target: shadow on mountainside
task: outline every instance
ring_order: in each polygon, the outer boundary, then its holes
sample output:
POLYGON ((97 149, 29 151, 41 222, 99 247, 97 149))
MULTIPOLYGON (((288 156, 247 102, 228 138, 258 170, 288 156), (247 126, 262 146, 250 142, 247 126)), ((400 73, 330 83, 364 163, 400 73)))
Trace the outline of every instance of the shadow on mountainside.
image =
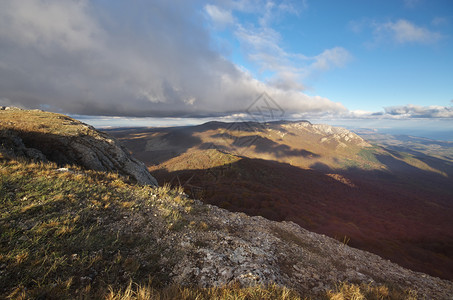
POLYGON ((395 155, 399 152, 406 152, 412 154, 416 158, 422 161, 431 167, 447 174, 453 177, 453 162, 446 159, 453 160, 453 158, 441 159, 437 157, 431 156, 416 150, 410 149, 405 147, 391 146, 386 146, 387 151, 395 155))
MULTIPOLYGON (((402 186, 406 186, 408 190, 424 192, 425 196, 432 192, 432 195, 443 195, 453 198, 453 189, 449 188, 453 185, 453 177, 443 175, 434 172, 420 169, 405 162, 386 155, 376 155, 376 158, 387 167, 389 173, 393 175, 393 184, 398 183, 402 186)), ((445 163, 435 169, 441 171, 452 172, 452 170, 447 168, 445 163)), ((361 172, 358 170, 354 170, 355 173, 361 172)), ((432 198, 428 196, 428 199, 432 198)))
POLYGON ((319 158, 321 156, 308 150, 300 149, 294 149, 284 144, 280 144, 273 141, 267 138, 258 135, 236 136, 231 135, 226 133, 212 135, 211 137, 220 139, 224 139, 225 143, 226 143, 232 140, 234 142, 228 144, 228 146, 223 145, 218 143, 206 145, 207 144, 200 145, 200 149, 207 149, 211 148, 222 149, 228 150, 232 148, 245 148, 253 145, 253 151, 259 153, 273 154, 274 156, 278 158, 290 156, 298 156, 315 158, 319 158))
MULTIPOLYGON (((70 137, 48 133, 44 133, 38 132, 13 130, 7 129, 9 130, 0 130, 1 147, 0 151, 7 156, 20 157, 37 160, 41 159, 55 163, 59 166, 77 164, 88 169, 88 167, 78 163, 81 158, 74 149, 69 146, 74 137, 70 137)), ((84 137, 88 141, 93 143, 97 141, 91 137, 84 137)))
POLYGON ((175 128, 132 128, 110 129, 105 131, 119 140, 124 144, 127 144, 128 149, 133 153, 135 157, 147 165, 157 165, 165 162, 175 157, 187 152, 187 150, 202 143, 201 139, 193 135, 194 131, 194 127, 179 127, 175 128))
MULTIPOLYGON (((172 172, 162 169, 151 172, 161 183, 168 182, 176 185, 181 184, 190 195, 205 202, 234 211, 244 212, 250 215, 260 215, 272 220, 281 221, 293 221, 307 229, 334 237, 345 242, 349 241, 349 245, 375 253, 406 267, 444 278, 453 279, 453 221, 451 217, 453 206, 448 195, 431 192, 422 188, 417 190, 400 178, 396 180, 386 172, 351 169, 341 172, 324 167, 323 171, 305 170, 283 163, 258 159, 243 158, 237 162, 209 169, 185 170, 172 172), (353 183, 347 185, 348 180, 353 183)), ((388 164, 397 165, 392 161, 387 161, 388 164)), ((424 174, 434 176, 430 171, 424 174)), ((409 167, 396 165, 405 168, 409 167)))
POLYGON ((300 156, 306 158, 320 158, 319 154, 303 149, 296 149, 284 144, 279 144, 269 139, 256 134, 244 136, 235 136, 230 133, 232 131, 248 132, 255 133, 263 130, 262 124, 253 122, 235 123, 210 122, 196 126, 161 128, 125 128, 104 130, 121 141, 127 146, 137 159, 141 160, 148 166, 162 164, 173 158, 185 153, 192 148, 197 148, 202 150, 211 149, 239 154, 251 150, 257 153, 273 155, 277 158, 292 156, 300 156), (216 139, 215 141, 207 143, 202 141, 197 135, 205 133, 211 130, 216 131, 208 137, 216 139), (241 128, 235 128, 233 124, 241 124, 241 128), (254 149, 248 149, 251 145, 254 149))

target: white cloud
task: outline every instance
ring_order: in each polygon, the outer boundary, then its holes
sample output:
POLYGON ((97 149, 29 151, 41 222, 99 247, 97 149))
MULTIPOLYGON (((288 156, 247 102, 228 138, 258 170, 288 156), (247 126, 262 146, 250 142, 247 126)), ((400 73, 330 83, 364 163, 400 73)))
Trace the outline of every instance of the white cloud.
POLYGON ((384 107, 384 110, 380 112, 374 112, 357 110, 353 111, 349 111, 341 116, 356 119, 393 119, 397 120, 406 119, 428 119, 426 118, 435 119, 453 119, 453 106, 439 106, 435 105, 427 106, 422 106, 418 105, 408 104, 409 105, 384 107))
POLYGON ((207 4, 204 8, 206 12, 215 24, 219 26, 224 26, 230 24, 234 24, 235 20, 230 11, 223 9, 215 5, 207 4))
POLYGON ((369 111, 359 110, 349 111, 349 116, 356 118, 369 118, 370 116, 377 115, 374 113, 369 111))
POLYGON ((281 0, 279 1, 267 0, 213 0, 217 3, 223 7, 228 9, 245 13, 260 14, 258 15, 264 16, 266 12, 270 12, 274 18, 279 18, 283 15, 287 13, 294 14, 299 14, 301 10, 304 10, 308 8, 307 0, 281 0))
POLYGON ((322 71, 324 70, 328 70, 334 67, 341 67, 345 65, 351 58, 350 53, 345 49, 341 47, 333 47, 335 48, 325 50, 320 54, 314 57, 314 62, 311 67, 313 69, 322 71))
POLYGON ((396 116, 410 118, 453 118, 453 107, 437 106, 434 105, 430 106, 407 105, 405 106, 399 106, 385 107, 384 109, 386 114, 393 116, 396 116))
POLYGON ((353 20, 349 21, 348 26, 349 29, 353 32, 357 34, 361 33, 366 26, 368 22, 364 22, 366 21, 363 19, 361 20, 353 20))
POLYGON ((260 6, 254 8, 253 12, 258 12, 260 15, 258 22, 261 27, 269 27, 273 23, 277 22, 286 15, 290 14, 293 15, 299 15, 301 10, 305 10, 308 6, 305 0, 299 1, 284 0, 278 2, 266 0, 256 3, 260 6))
MULTIPOLYGON (((200 21, 202 12, 197 1, 180 1, 177 5, 165 0, 122 2, 105 5, 101 2, 80 0, 7 0, 0 3, 0 102, 34 108, 42 107, 73 114, 140 116, 193 116, 226 115, 243 111, 260 94, 265 91, 275 99, 284 110, 320 114, 346 111, 344 107, 325 98, 308 96, 300 92, 267 85, 224 58, 213 48, 209 33, 200 21)), ((279 52, 278 42, 274 45, 262 35, 255 35, 254 45, 262 44, 262 48, 279 52)), ((282 69, 276 70, 291 79, 292 74, 298 74, 299 69, 292 70, 287 62, 282 69)), ((218 20, 229 21, 228 7, 221 9, 217 13, 218 20)), ((232 1, 231 8, 235 5, 257 7, 255 1, 232 1)), ((255 54, 273 54, 266 51, 255 52, 255 54)))
POLYGON ((434 43, 441 39, 442 37, 441 33, 430 31, 430 30, 416 25, 404 19, 401 19, 395 22, 378 23, 374 24, 374 33, 377 38, 381 40, 389 38, 396 42, 400 44, 409 43, 421 43, 425 44, 434 43))
MULTIPOLYGON (((260 26, 246 26, 238 23, 235 33, 249 59, 256 64, 261 72, 267 72, 273 74, 266 80, 270 85, 284 89, 293 90, 303 90, 305 87, 302 82, 316 74, 330 69, 336 67, 342 67, 352 58, 351 54, 345 49, 341 47, 336 47, 325 50, 318 55, 310 57, 306 56, 301 53, 292 53, 285 50, 279 45, 282 43, 280 34, 260 18, 260 26)), ((270 10, 268 7, 263 14, 268 15, 270 10)), ((268 6, 272 8, 275 6, 268 6)))
POLYGON ((297 72, 289 70, 288 71, 282 70, 280 71, 279 71, 277 75, 271 78, 266 81, 268 85, 276 88, 289 91, 289 90, 293 90, 298 91, 305 90, 306 88, 301 82, 299 74, 297 72))
MULTIPOLYGON (((308 57, 300 53, 294 53, 286 50, 281 46, 283 42, 280 33, 273 28, 273 24, 277 23, 289 15, 299 15, 301 11, 305 10, 308 6, 306 1, 285 0, 281 1, 259 0, 218 0, 216 4, 216 10, 227 12, 236 22, 233 31, 242 48, 245 57, 257 67, 265 82, 272 86, 287 90, 305 90, 303 82, 314 75, 332 68, 343 66, 351 56, 344 48, 338 47, 323 50, 319 55, 308 57), (247 14, 246 22, 240 23, 239 18, 235 18, 235 13, 247 14)), ((212 4, 208 7, 212 10, 212 4)))
POLYGON ((281 37, 279 33, 271 28, 267 27, 261 28, 246 28, 239 24, 237 28, 235 33, 237 37, 246 49, 248 51, 258 53, 266 53, 270 55, 275 57, 275 59, 284 58, 288 56, 286 53, 279 45, 281 37))

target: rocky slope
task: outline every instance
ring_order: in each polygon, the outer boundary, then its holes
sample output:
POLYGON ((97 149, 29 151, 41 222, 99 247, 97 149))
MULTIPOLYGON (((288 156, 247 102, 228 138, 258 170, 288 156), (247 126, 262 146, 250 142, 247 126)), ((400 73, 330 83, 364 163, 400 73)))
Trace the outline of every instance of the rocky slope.
POLYGON ((204 286, 217 286, 237 281, 245 285, 264 284, 274 282, 295 289, 303 295, 319 296, 332 289, 340 282, 348 282, 381 285, 394 285, 404 291, 415 291, 420 299, 453 299, 453 283, 423 274, 410 271, 370 253, 352 248, 331 238, 310 232, 291 222, 273 222, 260 217, 249 217, 243 214, 232 213, 214 206, 205 206, 194 202, 192 209, 204 211, 204 213, 188 219, 189 222, 203 222, 207 225, 205 230, 195 230, 185 227, 178 232, 169 234, 165 239, 173 245, 172 250, 180 257, 171 272, 174 282, 185 284, 200 284, 204 286))
POLYGON ((344 148, 350 145, 355 145, 361 147, 371 147, 371 145, 361 137, 354 133, 344 128, 331 126, 326 124, 296 123, 290 123, 282 127, 285 128, 295 128, 299 129, 303 128, 307 130, 315 133, 321 135, 320 143, 334 143, 337 148, 344 148))
POLYGON ((52 161, 57 163, 61 166, 75 164, 91 170, 117 172, 122 175, 127 176, 141 184, 157 185, 157 181, 150 174, 144 164, 131 156, 126 149, 117 142, 114 138, 96 130, 90 126, 63 115, 34 110, 30 111, 4 107, 0 111, 0 151, 8 155, 25 157, 40 161, 52 161))

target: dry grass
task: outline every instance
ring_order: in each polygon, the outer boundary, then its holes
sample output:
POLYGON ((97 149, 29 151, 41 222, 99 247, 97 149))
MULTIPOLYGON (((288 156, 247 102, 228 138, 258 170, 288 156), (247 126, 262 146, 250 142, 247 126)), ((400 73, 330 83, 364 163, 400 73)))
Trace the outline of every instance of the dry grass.
POLYGON ((241 287, 235 284, 221 287, 205 288, 195 288, 176 286, 172 286, 162 289, 155 289, 148 285, 137 285, 130 282, 127 288, 122 291, 116 291, 110 287, 109 292, 105 299, 108 300, 171 300, 175 299, 186 300, 225 300, 229 299, 266 300, 276 299, 287 300, 297 300, 302 299, 297 293, 286 288, 274 284, 266 286, 241 287))
MULTIPOLYGON (((164 283, 168 276, 160 271, 156 258, 160 255, 150 242, 138 237, 139 233, 129 233, 112 229, 115 224, 139 208, 147 210, 154 209, 159 211, 169 210, 168 222, 181 221, 182 216, 173 213, 169 207, 176 204, 170 200, 181 191, 166 188, 161 191, 152 188, 133 185, 114 174, 82 170, 76 166, 67 166, 72 172, 60 172, 54 163, 35 163, 22 160, 9 159, 0 155, 0 264, 1 268, 0 299, 9 295, 13 298, 67 298, 68 295, 93 297, 105 293, 109 284, 121 287, 126 286, 129 279, 139 280, 150 275, 156 277, 156 284, 164 283), (140 259, 151 263, 149 268, 138 268, 140 259), (132 252, 136 249, 149 249, 151 253, 132 252), (127 277, 122 276, 127 268, 127 277)), ((180 197, 178 206, 190 206, 190 201, 180 197)))
MULTIPOLYGON (((289 300, 310 299, 308 298, 303 298, 297 293, 285 287, 281 287, 275 284, 264 286, 241 287, 237 284, 234 284, 220 287, 206 288, 183 287, 174 285, 161 289, 157 289, 153 288, 149 285, 140 285, 131 283, 123 290, 116 290, 109 286, 109 291, 105 298, 107 300, 171 300, 175 299, 188 300, 219 300, 236 299, 258 300, 274 299, 289 300)), ((334 291, 327 292, 326 297, 320 297, 332 300, 382 300, 386 299, 399 300, 417 300, 417 293, 413 291, 403 291, 396 289, 392 289, 386 286, 374 286, 370 284, 365 284, 359 285, 347 283, 340 283, 334 291)))
POLYGON ((81 134, 88 134, 91 130, 87 127, 81 127, 79 122, 67 116, 59 114, 34 110, 9 110, 0 112, 0 127, 4 130, 11 129, 16 130, 20 130, 24 132, 33 132, 57 134, 64 136, 73 136, 81 134))
POLYGON ((403 291, 403 290, 396 288, 391 288, 382 285, 376 286, 369 284, 363 284, 359 285, 347 283, 340 283, 334 291, 328 291, 327 296, 329 300, 382 300, 386 299, 399 300, 417 300, 417 295, 416 291, 410 290, 403 291))

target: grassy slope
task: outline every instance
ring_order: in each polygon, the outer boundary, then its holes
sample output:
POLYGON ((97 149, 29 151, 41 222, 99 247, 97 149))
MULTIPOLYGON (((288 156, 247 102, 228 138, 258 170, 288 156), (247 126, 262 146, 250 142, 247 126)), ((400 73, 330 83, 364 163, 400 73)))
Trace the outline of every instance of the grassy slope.
POLYGON ((153 253, 149 254, 150 265, 145 268, 136 268, 137 258, 134 252, 138 247, 146 247, 152 249, 153 245, 147 243, 134 232, 129 233, 114 226, 123 218, 127 218, 129 212, 138 206, 147 207, 145 199, 154 191, 149 188, 133 186, 112 174, 83 171, 76 167, 72 167, 73 172, 58 172, 55 164, 28 163, 2 159, 0 168, 1 238, 0 264, 2 267, 0 291, 1 296, 10 293, 15 289, 22 290, 26 289, 31 296, 59 297, 68 293, 76 295, 103 293, 109 284, 122 286, 132 279, 136 280, 150 274, 157 275, 157 282, 165 279, 165 274, 160 274, 152 263, 155 259, 153 253))
POLYGON ((36 110, 10 110, 6 111, 1 111, 0 116, 0 123, 2 131, 10 129, 16 130, 20 130, 24 132, 33 132, 65 136, 77 136, 81 134, 87 134, 92 130, 87 126, 81 127, 79 122, 74 120, 67 116, 59 114, 36 110))

